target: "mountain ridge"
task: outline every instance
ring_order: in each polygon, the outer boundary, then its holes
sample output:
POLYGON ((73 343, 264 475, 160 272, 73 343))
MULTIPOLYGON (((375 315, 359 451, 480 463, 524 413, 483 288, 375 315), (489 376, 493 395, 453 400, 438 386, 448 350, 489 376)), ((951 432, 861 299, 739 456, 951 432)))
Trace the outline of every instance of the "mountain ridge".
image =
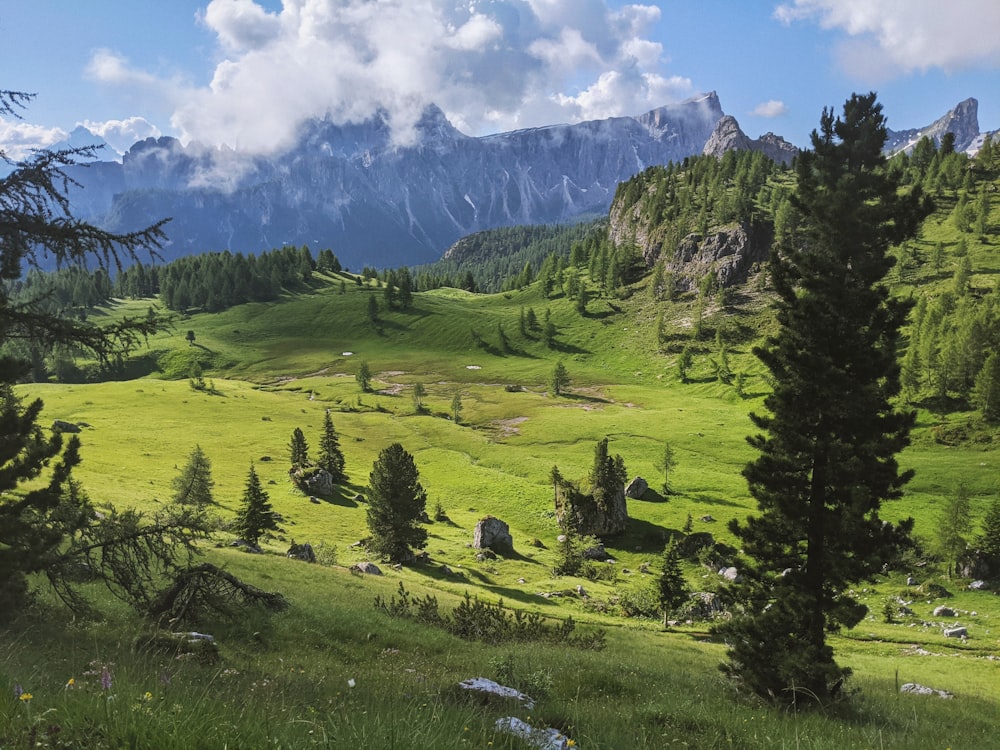
MULTIPOLYGON (((161 216, 171 216, 164 259, 217 250, 253 252, 289 244, 333 249, 348 267, 413 265, 435 260, 460 237, 485 229, 522 224, 569 223, 608 212, 617 184, 653 165, 733 148, 760 150, 776 161, 789 162, 798 149, 771 132, 756 140, 745 136, 734 117, 725 114, 715 91, 637 115, 524 129, 478 137, 462 134, 437 106, 429 106, 415 126, 413 145, 396 144, 386 112, 377 113, 364 122, 337 124, 325 119, 304 122, 295 145, 275 157, 251 156, 229 149, 212 149, 166 136, 136 142, 118 162, 96 162, 72 169, 71 203, 81 216, 113 231, 132 231, 161 216)), ((890 148, 909 149, 923 134, 938 138, 946 131, 956 132, 956 148, 968 148, 979 136, 976 99, 968 99, 927 128, 890 133, 890 148)))

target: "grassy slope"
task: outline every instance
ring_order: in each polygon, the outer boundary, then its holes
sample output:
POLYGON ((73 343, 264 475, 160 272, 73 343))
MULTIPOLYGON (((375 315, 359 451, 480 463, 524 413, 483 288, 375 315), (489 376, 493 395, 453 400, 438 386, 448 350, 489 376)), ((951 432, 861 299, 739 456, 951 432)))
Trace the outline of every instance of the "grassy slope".
MULTIPOLYGON (((731 697, 713 668, 722 659, 722 646, 703 642, 699 626, 663 635, 651 621, 607 620, 575 597, 542 599, 537 592, 571 590, 579 581, 596 600, 652 584, 649 576, 621 572, 655 560, 665 533, 680 528, 690 513, 696 527, 729 542, 724 521, 753 510, 739 471, 748 458, 749 414, 766 388, 747 339, 734 345, 733 368, 747 373, 747 399, 710 379, 710 342, 696 359, 692 384, 677 383, 673 355, 657 353, 654 308, 640 285, 617 313, 601 299, 581 319, 567 299, 542 300, 535 289, 481 298, 448 289, 417 295, 413 310, 383 313, 378 327, 367 321, 367 296, 381 291, 323 283, 307 294, 178 321, 176 331, 149 342, 169 376, 184 376, 193 357, 203 362, 220 395, 194 392, 185 381, 158 377, 86 386, 25 386, 20 392, 45 398, 45 417, 88 422, 79 477, 98 503, 151 508, 170 497, 170 482, 195 442, 212 458, 220 513, 227 518, 237 506, 249 462, 253 459, 285 527, 263 560, 215 549, 209 555, 258 585, 287 592, 295 607, 270 622, 253 620, 217 630, 224 639, 222 669, 187 667, 188 687, 157 688, 153 674, 162 667, 129 657, 130 617, 113 613, 118 632, 78 625, 52 633, 34 624, 0 654, 0 678, 33 686, 36 708, 57 704, 62 684, 92 659, 117 660, 135 694, 151 688, 157 702, 146 719, 122 718, 122 732, 150 732, 164 748, 254 743, 274 736, 278 745, 389 746, 447 747, 506 742, 490 730, 494 714, 448 700, 445 685, 476 673, 491 674, 491 660, 513 652, 523 675, 540 669, 555 681, 537 714, 547 723, 566 723, 584 747, 659 747, 674 741, 700 747, 987 747, 997 710, 994 660, 999 653, 996 598, 944 580, 972 636, 967 645, 944 639, 931 610, 937 605, 897 575, 861 590, 873 613, 860 627, 833 639, 843 663, 853 666, 864 694, 848 715, 789 717, 731 697), (679 457, 669 502, 631 501, 632 531, 609 545, 619 562, 614 582, 552 578, 556 534, 547 474, 554 463, 570 478, 586 477, 595 441, 607 435, 631 472, 660 483, 653 463, 666 439, 679 457), (379 449, 396 439, 415 455, 431 508, 440 502, 453 522, 430 526, 434 565, 361 580, 340 569, 308 567, 279 558, 289 540, 334 543, 342 566, 364 558, 364 552, 347 546, 365 534, 364 507, 353 502, 379 449), (444 603, 467 591, 611 628, 608 651, 593 655, 554 647, 481 648, 406 622, 388 620, 370 607, 375 593, 390 594, 401 579, 412 591, 436 591, 444 603), (331 503, 313 504, 289 487, 285 446, 294 427, 301 427, 315 449, 325 408, 332 408, 351 482, 331 503), (476 520, 488 512, 510 522, 518 555, 480 564, 468 546, 476 520), (531 305, 540 319, 548 306, 560 332, 557 352, 517 333, 519 310, 531 305), (955 702, 898 697, 895 683, 913 680, 957 692, 955 702), (550 398, 545 384, 557 359, 563 359, 573 380, 569 397, 550 398), (878 615, 887 596, 909 601, 916 616, 890 626, 878 615), (361 395, 352 376, 360 358, 371 363, 379 393, 361 395), (417 380, 427 387, 427 414, 415 415, 409 390, 417 380), (462 425, 447 418, 454 393, 463 395, 462 425), (498 321, 514 344, 512 353, 498 351, 498 321), (245 677, 227 684, 223 667, 238 669, 245 677), (247 635, 256 629, 267 639, 263 650, 247 635), (494 348, 476 348, 472 327, 494 348), (197 332, 196 347, 183 340, 188 328, 197 332), (357 692, 344 687, 349 676, 359 679, 357 692)), ((977 520, 997 491, 997 442, 948 448, 930 439, 931 425, 970 417, 920 412, 914 443, 901 460, 918 471, 904 499, 887 507, 886 517, 916 516, 918 536, 931 537, 943 497, 962 480, 970 485, 977 520)), ((990 289, 1000 267, 994 245, 974 239, 970 244, 977 288, 990 289)), ((943 213, 926 226, 920 247, 925 258, 939 240, 953 250, 955 235, 943 213)), ((928 294, 949 285, 948 269, 936 276, 925 264, 905 277, 928 294)), ((684 302, 662 309, 668 324, 679 331, 689 324, 690 308, 684 302)), ((17 727, 26 704, 0 700, 0 726, 17 727)), ((66 726, 85 726, 86 703, 65 701, 66 726)), ((693 588, 709 585, 714 573, 693 567, 688 572, 693 588)), ((112 313, 145 312, 147 302, 124 303, 112 313)), ((761 309, 747 298, 744 313, 761 309)))

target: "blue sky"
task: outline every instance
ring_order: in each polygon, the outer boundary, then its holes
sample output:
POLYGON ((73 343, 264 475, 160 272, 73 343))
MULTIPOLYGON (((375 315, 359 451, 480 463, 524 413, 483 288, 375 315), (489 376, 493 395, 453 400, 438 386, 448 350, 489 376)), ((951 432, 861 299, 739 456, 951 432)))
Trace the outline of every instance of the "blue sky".
POLYGON ((771 130, 804 147, 825 106, 839 107, 853 91, 877 90, 893 130, 928 125, 966 97, 977 97, 981 130, 1000 129, 1000 2, 993 0, 687 0, 654 3, 611 0, 140 0, 6 0, 0 6, 0 88, 37 93, 22 120, 0 118, 0 147, 15 158, 27 148, 57 142, 81 122, 122 151, 138 138, 162 134, 255 152, 269 152, 287 145, 303 118, 328 115, 336 120, 362 120, 378 108, 388 111, 399 144, 412 140, 414 120, 428 103, 437 103, 461 131, 474 135, 561 122, 637 113, 712 90, 752 138, 771 130))

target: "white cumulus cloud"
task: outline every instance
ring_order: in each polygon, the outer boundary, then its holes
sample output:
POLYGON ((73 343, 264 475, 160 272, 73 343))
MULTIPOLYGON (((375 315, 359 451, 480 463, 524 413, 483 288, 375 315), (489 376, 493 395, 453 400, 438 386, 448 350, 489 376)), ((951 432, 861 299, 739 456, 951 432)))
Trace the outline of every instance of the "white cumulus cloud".
POLYGON ((950 0, 946 5, 937 0, 796 0, 776 7, 775 17, 786 24, 802 20, 817 20, 823 28, 843 30, 851 37, 838 50, 838 62, 849 73, 865 80, 876 80, 895 73, 906 73, 939 68, 947 71, 983 67, 997 69, 1000 65, 1000 4, 995 0, 950 0))
POLYGON ((752 115, 768 118, 773 118, 785 115, 789 111, 786 105, 783 101, 777 100, 768 100, 757 105, 751 112, 752 115))
POLYGON ((0 117, 0 149, 9 160, 16 161, 21 160, 28 156, 31 150, 45 148, 63 140, 68 136, 67 132, 60 128, 52 128, 17 120, 10 120, 0 117))
POLYGON ((159 128, 142 117, 134 116, 120 120, 114 119, 101 122, 86 120, 80 123, 84 127, 91 132, 103 138, 113 148, 120 153, 124 153, 137 141, 150 137, 156 138, 162 135, 159 128))
POLYGON ((338 122, 361 121, 378 111, 387 112, 397 143, 407 143, 422 112, 431 102, 440 106, 459 129, 472 134, 599 117, 637 114, 692 94, 690 80, 665 72, 661 45, 648 37, 662 14, 654 4, 635 3, 614 9, 610 0, 283 0, 280 10, 270 12, 254 0, 211 0, 198 18, 217 38, 217 61, 209 85, 199 86, 160 79, 107 50, 96 53, 89 74, 108 83, 148 89, 174 105, 171 123, 185 139, 257 152, 276 150, 290 143, 303 119, 328 116, 338 122))

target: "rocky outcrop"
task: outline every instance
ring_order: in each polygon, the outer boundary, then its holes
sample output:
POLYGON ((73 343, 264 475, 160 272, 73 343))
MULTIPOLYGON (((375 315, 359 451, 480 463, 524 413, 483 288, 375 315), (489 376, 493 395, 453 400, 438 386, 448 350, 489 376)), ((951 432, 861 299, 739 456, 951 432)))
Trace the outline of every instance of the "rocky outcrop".
POLYGON ((719 288, 727 288, 745 281, 755 265, 767 261, 770 238, 762 236, 763 230, 754 228, 746 224, 737 224, 703 236, 692 233, 681 240, 674 257, 666 261, 666 268, 675 274, 675 283, 683 290, 694 290, 702 278, 709 273, 714 275, 719 288))
POLYGON ((513 548, 513 541, 508 524, 501 520, 492 516, 486 516, 477 523, 474 530, 473 547, 477 549, 490 549, 496 552, 510 552, 513 548))
POLYGON ((727 151, 758 151, 777 163, 790 164, 792 160, 799 152, 798 148, 773 133, 767 133, 759 139, 750 139, 741 129, 736 119, 729 114, 720 119, 702 150, 703 154, 721 158, 727 151))
POLYGON ((587 536, 608 537, 620 535, 626 531, 629 523, 624 485, 615 493, 597 499, 594 495, 585 495, 564 485, 556 496, 556 517, 561 527, 565 528, 569 520, 567 516, 571 513, 577 534, 587 536))

